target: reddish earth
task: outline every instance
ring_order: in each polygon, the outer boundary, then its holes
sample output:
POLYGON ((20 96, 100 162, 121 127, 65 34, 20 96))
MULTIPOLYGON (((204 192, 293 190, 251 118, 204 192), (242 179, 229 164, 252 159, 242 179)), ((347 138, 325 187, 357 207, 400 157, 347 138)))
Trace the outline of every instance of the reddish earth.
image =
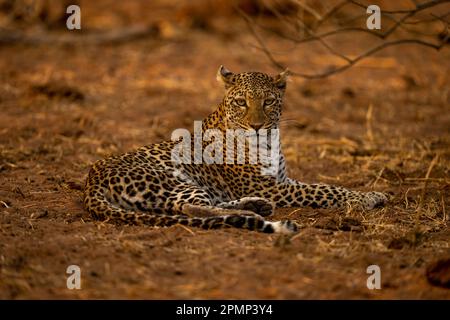
MULTIPOLYGON (((221 63, 235 72, 253 70, 276 73, 262 52, 249 45, 255 41, 240 18, 228 16, 188 23, 181 8, 176 19, 172 18, 169 4, 148 8, 140 1, 108 7, 111 1, 81 2, 83 22, 88 30, 116 27, 144 21, 155 23, 154 35, 113 44, 13 44, 0 46, 0 299, 134 298, 155 299, 217 299, 221 298, 274 299, 449 299, 448 278, 443 268, 449 256, 450 169, 449 46, 437 51, 415 45, 392 47, 338 75, 315 81, 294 77, 288 84, 282 134, 290 175, 302 181, 338 184, 352 189, 388 191, 394 195, 387 207, 365 213, 307 209, 278 209, 273 219, 292 218, 302 225, 302 231, 292 238, 235 230, 206 231, 176 226, 165 229, 155 229, 143 226, 119 226, 93 220, 82 207, 81 189, 91 164, 101 158, 167 139, 175 128, 193 128, 193 121, 205 117, 221 99, 224 90, 215 80, 216 71, 221 63), (82 269, 82 290, 68 290, 66 268, 74 263, 82 269), (381 290, 368 290, 366 267, 375 264, 381 267, 381 290)), ((292 51, 283 61, 293 70, 321 71, 333 62, 332 56, 313 44, 292 51)), ((353 35, 339 44, 347 53, 358 52, 374 40, 353 35)), ((271 47, 288 48, 281 40, 267 39, 271 47)), ((50 31, 58 35, 69 31, 50 31)))

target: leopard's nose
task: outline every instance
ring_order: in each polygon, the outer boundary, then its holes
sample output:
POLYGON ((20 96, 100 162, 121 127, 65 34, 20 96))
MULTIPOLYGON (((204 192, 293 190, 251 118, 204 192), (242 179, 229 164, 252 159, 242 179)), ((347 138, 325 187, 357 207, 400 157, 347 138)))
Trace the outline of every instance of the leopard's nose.
POLYGON ((255 123, 253 124, 249 125, 256 131, 257 131, 263 127, 264 123, 255 123))

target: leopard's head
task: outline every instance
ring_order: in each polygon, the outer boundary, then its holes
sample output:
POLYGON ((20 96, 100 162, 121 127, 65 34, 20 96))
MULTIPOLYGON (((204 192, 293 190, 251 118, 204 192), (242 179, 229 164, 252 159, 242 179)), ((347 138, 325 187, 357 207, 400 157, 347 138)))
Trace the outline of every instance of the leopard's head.
POLYGON ((288 69, 278 75, 273 77, 263 73, 257 72, 251 72, 235 74, 221 66, 218 71, 217 76, 218 80, 224 83, 226 91, 223 104, 227 122, 227 128, 236 129, 255 130, 257 133, 259 129, 277 129, 279 123, 282 111, 283 98, 285 91, 287 78, 289 74, 288 69))

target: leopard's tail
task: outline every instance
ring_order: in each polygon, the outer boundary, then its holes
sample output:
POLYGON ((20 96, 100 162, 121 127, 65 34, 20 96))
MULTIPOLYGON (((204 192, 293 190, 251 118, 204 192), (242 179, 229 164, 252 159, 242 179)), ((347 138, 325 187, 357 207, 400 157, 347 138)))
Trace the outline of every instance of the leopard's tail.
POLYGON ((86 197, 84 203, 86 208, 96 219, 114 222, 123 222, 131 224, 143 224, 158 227, 168 227, 176 224, 207 229, 214 229, 227 228, 231 227, 245 229, 267 233, 294 233, 298 231, 297 225, 293 222, 289 220, 271 222, 256 214, 235 214, 206 217, 192 217, 184 215, 156 214, 139 212, 125 209, 113 205, 105 199, 94 197, 86 197))

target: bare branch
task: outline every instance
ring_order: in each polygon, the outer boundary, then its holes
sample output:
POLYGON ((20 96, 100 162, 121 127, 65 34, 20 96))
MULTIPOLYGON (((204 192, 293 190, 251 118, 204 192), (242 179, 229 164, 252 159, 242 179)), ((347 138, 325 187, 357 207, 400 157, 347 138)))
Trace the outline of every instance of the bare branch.
POLYGON ((308 12, 315 17, 318 21, 322 20, 322 18, 320 14, 315 10, 306 4, 299 0, 295 0, 296 4, 304 10, 308 12))
MULTIPOLYGON (((248 16, 246 17, 251 20, 251 23, 257 26, 263 30, 272 33, 281 38, 292 41, 299 44, 308 42, 313 41, 319 41, 319 40, 330 36, 342 34, 342 33, 355 32, 365 33, 372 36, 376 37, 380 39, 384 39, 388 37, 388 35, 365 28, 359 27, 344 27, 329 31, 318 34, 310 33, 306 38, 300 38, 279 32, 256 22, 255 20, 248 16)), ((404 24, 417 24, 431 22, 441 20, 450 14, 449 12, 441 16, 437 16, 433 15, 435 18, 424 20, 418 20, 414 22, 408 23, 407 21, 401 22, 403 23, 398 26, 410 32, 414 32, 418 34, 426 35, 428 34, 420 33, 411 30, 405 27, 404 24)), ((389 16, 385 16, 389 19, 392 20, 396 23, 399 21, 389 16)))
POLYGON ((28 45, 51 44, 60 44, 64 45, 81 44, 95 44, 104 43, 115 44, 147 37, 158 37, 158 31, 156 27, 152 25, 138 25, 122 29, 91 33, 80 35, 66 34, 62 35, 46 34, 27 34, 19 30, 9 30, 0 28, 0 45, 5 44, 11 44, 18 43, 28 45))
POLYGON ((318 29, 321 25, 329 19, 341 9, 350 3, 346 0, 344 0, 336 5, 323 15, 322 17, 317 23, 314 27, 314 29, 318 29))
POLYGON ((442 4, 450 1, 450 0, 434 0, 422 3, 414 3, 415 8, 407 10, 402 10, 384 11, 383 15, 387 18, 393 21, 393 24, 383 33, 360 27, 346 26, 325 32, 319 34, 315 32, 325 20, 329 19, 341 9, 348 4, 353 4, 366 10, 366 6, 354 0, 347 0, 340 2, 329 10, 323 15, 312 8, 306 7, 297 0, 296 3, 309 12, 313 11, 313 16, 317 18, 317 22, 314 27, 310 27, 300 18, 295 22, 291 22, 276 9, 269 7, 268 9, 289 28, 293 23, 301 25, 301 29, 305 31, 306 37, 300 38, 295 35, 288 34, 274 30, 256 22, 242 11, 238 9, 237 10, 245 20, 251 32, 259 45, 258 49, 262 50, 275 67, 279 69, 285 69, 285 65, 279 61, 268 47, 259 33, 258 34, 257 28, 273 33, 280 37, 293 42, 296 45, 312 41, 318 41, 332 54, 346 61, 344 65, 316 74, 308 74, 292 71, 292 75, 310 79, 324 78, 344 71, 358 63, 360 61, 386 48, 399 45, 408 44, 414 44, 429 47, 438 50, 447 44, 449 36, 449 23, 443 19, 450 14, 448 12, 440 16, 432 15, 433 19, 420 19, 413 22, 407 21, 419 12, 442 4), (369 34, 374 37, 379 38, 382 42, 354 58, 350 58, 329 45, 324 39, 329 36, 349 33, 351 32, 357 32, 369 34), (410 29, 405 27, 406 24, 416 24, 439 21, 444 24, 444 30, 438 34, 434 33, 423 33, 419 31, 410 29), (403 29, 411 35, 429 36, 442 39, 438 44, 424 39, 419 39, 408 37, 391 41, 385 41, 399 28, 403 29), (390 15, 402 14, 400 18, 395 18, 390 15))
MULTIPOLYGON (((344 71, 356 64, 362 60, 388 47, 405 44, 417 44, 433 48, 437 50, 440 50, 448 39, 449 35, 448 33, 443 40, 441 44, 436 44, 421 40, 417 39, 405 39, 388 42, 383 43, 375 47, 356 57, 357 58, 350 59, 348 63, 340 67, 324 72, 316 74, 308 74, 296 72, 291 70, 290 73, 294 76, 298 76, 307 79, 318 79, 327 77, 344 71)), ((256 47, 262 50, 269 58, 271 61, 278 69, 283 70, 286 68, 283 64, 279 63, 273 56, 266 46, 256 47)), ((261 38, 258 44, 263 45, 261 38)))
POLYGON ((275 59, 270 51, 266 46, 264 42, 260 37, 253 25, 251 18, 246 14, 240 9, 240 8, 236 7, 235 8, 239 13, 245 20, 249 29, 253 35, 260 46, 260 48, 265 54, 271 62, 273 64, 278 68, 282 70, 286 69, 287 68, 275 59))
POLYGON ((417 39, 403 39, 399 40, 388 42, 383 43, 369 50, 364 53, 353 59, 347 64, 341 67, 318 74, 307 74, 299 73, 291 71, 292 75, 302 77, 308 79, 315 79, 324 78, 328 76, 342 72, 346 70, 360 61, 372 55, 377 52, 389 47, 397 45, 408 44, 417 44, 433 48, 437 50, 442 48, 444 44, 443 41, 440 45, 417 39))
MULTIPOLYGON (((417 24, 435 22, 433 21, 441 20, 441 21, 445 18, 450 15, 450 11, 448 11, 448 12, 440 16, 437 16, 433 14, 429 14, 434 18, 426 19, 425 19, 414 21, 405 21, 404 24, 408 24, 413 25, 417 24)), ((444 20, 444 22, 449 23, 449 22, 444 20)))
MULTIPOLYGON (((255 38, 259 44, 261 49, 264 51, 271 61, 273 63, 280 66, 282 65, 278 62, 276 62, 274 57, 261 38, 253 26, 255 24, 254 20, 237 7, 236 9, 240 14, 240 15, 244 17, 250 30, 255 38)), ((316 38, 329 52, 338 57, 350 63, 350 59, 346 56, 338 52, 328 44, 321 38, 316 38)), ((311 34, 312 31, 303 23, 303 27, 308 34, 311 34)), ((292 37, 291 41, 296 41, 298 40, 292 37)), ((273 9, 268 9, 271 10, 273 9)))
MULTIPOLYGON (((431 1, 425 2, 420 4, 416 4, 415 9, 395 10, 391 11, 387 10, 382 10, 382 12, 389 14, 409 14, 413 11, 415 13, 429 8, 438 5, 448 2, 450 2, 450 0, 433 0, 431 1)), ((363 4, 355 0, 346 0, 349 2, 365 9, 369 6, 364 4, 363 4)))

